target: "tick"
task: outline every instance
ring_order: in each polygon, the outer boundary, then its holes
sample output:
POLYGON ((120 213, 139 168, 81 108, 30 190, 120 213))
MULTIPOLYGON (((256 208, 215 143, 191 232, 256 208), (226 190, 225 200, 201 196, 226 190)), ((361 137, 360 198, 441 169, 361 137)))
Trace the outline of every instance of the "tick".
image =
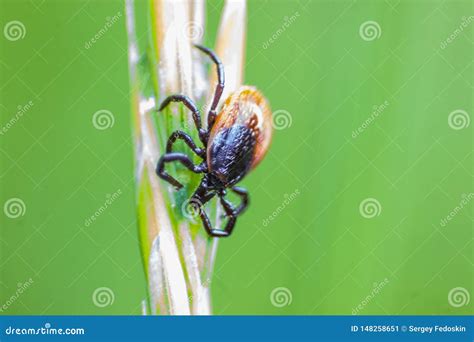
POLYGON ((165 164, 175 162, 180 163, 192 172, 203 175, 200 183, 189 200, 191 204, 199 206, 198 213, 205 229, 211 237, 226 237, 231 235, 238 216, 242 214, 249 204, 249 195, 246 189, 236 186, 263 158, 270 145, 272 133, 272 115, 268 102, 256 88, 249 86, 242 86, 230 95, 225 101, 221 109, 217 114, 217 109, 224 87, 224 67, 217 55, 209 49, 199 45, 194 46, 200 50, 208 56, 216 65, 218 81, 207 117, 207 127, 203 128, 199 109, 187 95, 171 95, 162 102, 159 108, 160 112, 172 102, 180 102, 191 111, 202 148, 198 146, 188 134, 180 130, 174 131, 168 139, 165 154, 159 159, 156 170, 157 175, 178 189, 184 186, 165 170, 165 164), (227 221, 223 229, 217 229, 213 227, 204 209, 204 205, 217 195, 224 210, 227 221), (177 140, 181 140, 198 156, 203 160, 196 166, 186 154, 173 151, 173 145, 177 140), (240 197, 240 204, 236 207, 226 197, 228 189, 240 197))

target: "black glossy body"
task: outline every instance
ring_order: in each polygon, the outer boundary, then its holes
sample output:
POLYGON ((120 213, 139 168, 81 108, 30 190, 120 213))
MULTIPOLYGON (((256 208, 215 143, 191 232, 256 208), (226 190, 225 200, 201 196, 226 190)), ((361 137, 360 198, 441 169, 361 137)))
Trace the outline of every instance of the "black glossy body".
POLYGON ((234 125, 221 129, 217 132, 208 146, 210 133, 215 122, 217 105, 224 89, 224 68, 218 57, 210 49, 197 45, 195 46, 205 53, 213 60, 217 67, 218 81, 213 100, 208 115, 208 122, 207 129, 202 129, 201 116, 199 110, 195 104, 186 95, 173 95, 166 98, 160 106, 160 111, 172 102, 181 102, 190 110, 201 141, 204 147, 199 148, 188 134, 182 131, 176 131, 169 137, 165 154, 159 159, 156 172, 159 177, 173 185, 178 189, 182 188, 182 184, 164 170, 165 164, 172 162, 179 162, 192 172, 203 173, 203 178, 189 201, 194 206, 199 205, 199 215, 208 234, 213 237, 226 237, 232 233, 237 217, 248 207, 249 199, 247 191, 240 187, 235 186, 246 174, 250 169, 255 148, 256 140, 252 129, 244 125, 234 125), (224 229, 213 228, 204 208, 205 204, 215 196, 219 197, 220 202, 228 219, 224 229), (204 160, 199 164, 195 166, 187 154, 172 152, 173 145, 178 138, 187 144, 194 153, 204 160), (235 208, 225 197, 228 189, 241 198, 241 204, 235 208))
POLYGON ((208 162, 210 163, 209 168, 212 174, 220 180, 224 187, 228 187, 234 185, 242 179, 250 169, 256 141, 254 137, 253 131, 244 125, 235 125, 227 128, 224 128, 217 133, 212 141, 212 145, 208 146, 209 152, 208 162))

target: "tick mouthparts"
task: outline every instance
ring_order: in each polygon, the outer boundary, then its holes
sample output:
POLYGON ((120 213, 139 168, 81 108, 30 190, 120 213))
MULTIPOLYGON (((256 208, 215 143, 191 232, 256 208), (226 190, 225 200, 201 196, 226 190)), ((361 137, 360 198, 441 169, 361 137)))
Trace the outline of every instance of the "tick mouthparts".
POLYGON ((215 172, 216 177, 217 177, 222 184, 226 186, 227 184, 227 180, 225 174, 224 174, 220 172, 215 172))

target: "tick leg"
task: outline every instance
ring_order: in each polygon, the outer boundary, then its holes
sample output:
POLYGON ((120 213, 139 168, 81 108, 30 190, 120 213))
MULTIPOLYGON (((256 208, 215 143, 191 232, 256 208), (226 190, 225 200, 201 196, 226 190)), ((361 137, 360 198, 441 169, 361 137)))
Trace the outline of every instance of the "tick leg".
POLYGON ((238 195, 241 199, 242 201, 238 208, 235 210, 236 216, 240 215, 247 207, 249 203, 249 195, 247 190, 243 188, 237 186, 232 188, 232 191, 238 195))
POLYGON ((226 225, 222 231, 224 235, 222 236, 230 236, 232 232, 235 225, 238 214, 236 210, 231 203, 222 196, 219 196, 220 201, 228 218, 226 225))
POLYGON ((217 73, 218 83, 216 87, 214 95, 210 109, 208 115, 208 131, 210 131, 215 121, 216 114, 216 110, 224 88, 225 82, 224 66, 218 56, 210 49, 200 45, 196 45, 194 46, 210 57, 215 64, 217 69, 217 73))
POLYGON ((204 159, 205 155, 205 151, 201 148, 197 147, 196 145, 190 136, 186 133, 182 131, 178 130, 172 133, 168 140, 166 148, 166 153, 171 153, 172 151, 172 147, 176 140, 182 140, 190 147, 193 152, 199 156, 204 159))
POLYGON ((225 213, 228 218, 225 228, 220 232, 224 232, 222 236, 229 236, 232 232, 236 222, 237 218, 246 208, 248 206, 249 200, 248 192, 244 188, 238 187, 233 187, 232 190, 235 193, 240 197, 241 197, 242 201, 238 208, 235 208, 232 203, 224 198, 225 193, 220 194, 219 197, 222 206, 223 206, 225 213))
POLYGON ((213 228, 211 223, 203 207, 201 211, 200 209, 200 216, 203 223, 205 229, 208 234, 213 237, 226 237, 230 235, 234 226, 236 221, 236 217, 234 216, 230 217, 230 216, 225 228, 222 230, 213 228))
POLYGON ((226 226, 224 230, 218 229, 213 228, 208 216, 204 208, 204 204, 213 198, 216 194, 215 192, 209 191, 207 185, 204 180, 192 196, 190 202, 198 203, 200 207, 199 212, 200 217, 204 227, 209 236, 214 237, 225 237, 229 236, 235 223, 235 216, 233 219, 229 219, 226 226))
POLYGON ((189 157, 184 154, 180 153, 165 153, 159 160, 156 168, 156 172, 159 177, 168 182, 174 186, 178 189, 182 188, 183 186, 182 184, 164 170, 165 164, 171 162, 179 162, 192 172, 196 173, 200 173, 204 172, 206 168, 205 164, 195 165, 192 162, 189 157))
POLYGON ((201 115, 199 110, 192 100, 188 97, 184 95, 178 95, 172 95, 166 98, 161 104, 158 111, 162 111, 166 107, 172 102, 180 102, 184 104, 192 113, 193 120, 197 129, 199 134, 200 139, 204 144, 206 133, 206 131, 202 129, 201 115))

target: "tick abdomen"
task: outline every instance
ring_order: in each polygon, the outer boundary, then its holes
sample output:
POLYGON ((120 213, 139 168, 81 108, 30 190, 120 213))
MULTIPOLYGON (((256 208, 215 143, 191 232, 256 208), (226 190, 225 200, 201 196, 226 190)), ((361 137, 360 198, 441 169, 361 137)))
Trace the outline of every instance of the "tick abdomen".
POLYGON ((244 177, 251 167, 256 141, 254 131, 245 125, 234 125, 230 127, 220 129, 214 137, 211 144, 208 148, 208 154, 207 159, 210 170, 213 173, 225 184, 230 185, 237 183, 240 179, 244 177))

